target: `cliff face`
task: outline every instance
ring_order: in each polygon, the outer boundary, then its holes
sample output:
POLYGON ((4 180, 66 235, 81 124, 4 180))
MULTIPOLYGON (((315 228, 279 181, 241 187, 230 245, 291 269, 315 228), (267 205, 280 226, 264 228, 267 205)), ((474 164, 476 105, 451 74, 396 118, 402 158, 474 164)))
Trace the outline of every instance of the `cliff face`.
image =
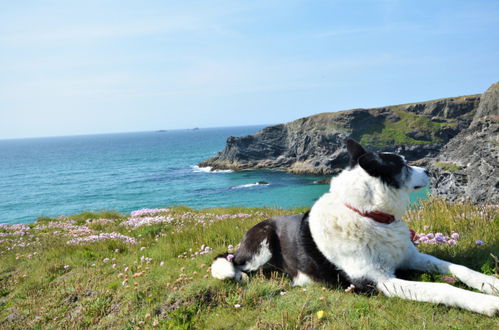
POLYGON ((449 200, 454 201, 467 199, 476 203, 490 203, 499 204, 499 155, 498 151, 499 141, 499 82, 489 88, 483 95, 479 106, 469 127, 463 130, 445 146, 429 166, 434 179, 432 190, 435 194, 444 196, 449 200))
POLYGON ((401 153, 409 160, 416 160, 426 157, 436 156, 441 148, 453 137, 470 124, 480 101, 480 95, 473 95, 411 104, 369 109, 359 109, 330 113, 324 113, 299 119, 289 123, 267 127, 253 135, 242 137, 229 137, 224 149, 213 157, 199 164, 199 166, 210 166, 214 169, 232 169, 236 170, 249 169, 274 168, 302 174, 332 174, 341 171, 348 163, 348 156, 342 141, 348 137, 354 138, 372 150, 383 151, 395 151, 401 153))
POLYGON ((410 161, 427 166, 433 175, 432 192, 452 201, 467 200, 478 203, 499 203, 499 83, 495 83, 482 95, 474 95, 410 104, 370 109, 359 109, 330 113, 324 113, 304 118, 285 124, 268 127, 251 136, 241 137, 229 137, 225 148, 215 156, 201 163, 200 166, 210 166, 216 169, 232 169, 236 170, 249 169, 272 168, 303 174, 333 174, 342 170, 348 164, 348 156, 343 142, 345 138, 352 137, 371 150, 396 152, 403 155, 410 161))

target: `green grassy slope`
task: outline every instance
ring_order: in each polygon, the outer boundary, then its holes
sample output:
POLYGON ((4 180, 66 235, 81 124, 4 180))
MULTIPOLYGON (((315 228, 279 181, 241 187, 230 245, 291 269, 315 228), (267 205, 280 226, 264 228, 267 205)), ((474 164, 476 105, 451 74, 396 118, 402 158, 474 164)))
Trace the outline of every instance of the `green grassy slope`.
MULTIPOLYGON (((123 225, 127 217, 116 212, 85 213, 61 219, 41 219, 30 226, 0 227, 0 328, 66 328, 87 327, 110 328, 250 328, 441 328, 492 328, 497 326, 498 318, 491 318, 453 308, 386 298, 380 295, 368 297, 346 293, 339 289, 326 289, 318 283, 304 288, 292 287, 288 278, 276 273, 269 279, 258 273, 243 284, 215 280, 208 276, 210 262, 216 254, 226 251, 229 245, 236 246, 247 229, 267 217, 303 211, 291 210, 232 208, 195 211, 184 207, 177 207, 151 217, 150 221, 163 222, 134 228, 123 225), (100 240, 80 245, 67 245, 72 238, 115 232, 137 240, 135 245, 118 240, 100 240)), ((419 232, 459 233, 460 237, 456 245, 438 244, 423 244, 421 250, 493 275, 497 266, 491 254, 498 254, 498 208, 463 204, 449 204, 440 200, 431 200, 406 215, 409 226, 419 232), (476 245, 477 240, 483 241, 484 245, 476 245)), ((447 278, 423 273, 418 279, 440 281, 447 278)))

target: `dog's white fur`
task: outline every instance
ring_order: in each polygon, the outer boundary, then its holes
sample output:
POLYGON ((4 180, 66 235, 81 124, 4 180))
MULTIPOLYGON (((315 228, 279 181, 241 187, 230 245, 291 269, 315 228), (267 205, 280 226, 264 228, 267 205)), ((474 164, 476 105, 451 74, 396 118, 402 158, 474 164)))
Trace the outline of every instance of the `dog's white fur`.
MULTIPOLYGON (((415 167, 409 173, 410 177, 401 181, 407 184, 399 189, 388 186, 365 172, 359 165, 343 172, 331 180, 330 192, 322 196, 313 206, 310 213, 310 228, 313 239, 325 257, 347 273, 350 278, 369 278, 376 284, 377 288, 387 296, 449 305, 492 316, 499 312, 499 297, 491 296, 499 294, 499 279, 476 272, 463 266, 453 264, 419 252, 411 242, 408 228, 405 222, 401 220, 409 201, 409 193, 416 188, 428 185, 428 178, 423 169, 415 167), (447 284, 406 281, 395 278, 394 273, 397 268, 403 268, 452 274, 465 284, 490 295, 477 293, 453 287, 447 284), (361 211, 366 212, 379 210, 395 216, 396 221, 390 224, 381 224, 361 215, 346 207, 345 203, 361 211)), ((294 281, 299 285, 308 281, 294 281)))
POLYGON ((240 280, 244 276, 242 271, 247 272, 255 271, 270 260, 272 256, 269 248, 269 244, 267 240, 263 240, 260 244, 260 248, 258 254, 254 255, 252 259, 248 262, 240 269, 236 269, 233 264, 225 258, 217 258, 214 262, 211 267, 211 273, 213 277, 222 280, 229 279, 234 278, 232 279, 240 280))
POLYGON ((224 258, 217 258, 213 263, 211 267, 211 273, 213 277, 218 279, 221 280, 230 279, 234 279, 239 280, 237 272, 234 266, 231 262, 224 258))

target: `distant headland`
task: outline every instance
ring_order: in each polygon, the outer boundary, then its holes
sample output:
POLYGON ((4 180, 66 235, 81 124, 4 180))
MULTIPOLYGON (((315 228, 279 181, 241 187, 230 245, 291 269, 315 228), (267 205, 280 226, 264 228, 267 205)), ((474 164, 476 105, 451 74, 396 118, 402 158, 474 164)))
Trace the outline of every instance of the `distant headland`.
POLYGON ((408 104, 382 107, 370 109, 357 109, 317 114, 287 123, 267 127, 253 135, 241 137, 228 137, 225 148, 213 157, 200 163, 201 168, 209 166, 214 170, 228 169, 237 170, 271 168, 301 174, 336 174, 347 165, 348 157, 343 141, 348 137, 354 138, 372 150, 396 152, 402 154, 412 163, 424 165, 431 169, 434 181, 432 187, 434 194, 445 196, 448 200, 460 200, 467 199, 473 202, 499 203, 499 168, 496 157, 499 140, 499 83, 495 83, 483 94, 469 95, 408 104))

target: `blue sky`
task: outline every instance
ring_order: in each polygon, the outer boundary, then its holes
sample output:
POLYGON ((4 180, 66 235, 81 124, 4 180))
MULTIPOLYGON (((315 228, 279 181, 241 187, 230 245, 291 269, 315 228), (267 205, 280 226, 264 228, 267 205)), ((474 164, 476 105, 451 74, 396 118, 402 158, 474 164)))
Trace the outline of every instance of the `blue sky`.
POLYGON ((67 135, 183 128, 231 126, 285 122, 316 113, 362 107, 372 107, 482 92, 499 78, 499 1, 369 1, 365 0, 321 1, 125 1, 121 0, 81 1, 0 1, 0 138, 67 135))

